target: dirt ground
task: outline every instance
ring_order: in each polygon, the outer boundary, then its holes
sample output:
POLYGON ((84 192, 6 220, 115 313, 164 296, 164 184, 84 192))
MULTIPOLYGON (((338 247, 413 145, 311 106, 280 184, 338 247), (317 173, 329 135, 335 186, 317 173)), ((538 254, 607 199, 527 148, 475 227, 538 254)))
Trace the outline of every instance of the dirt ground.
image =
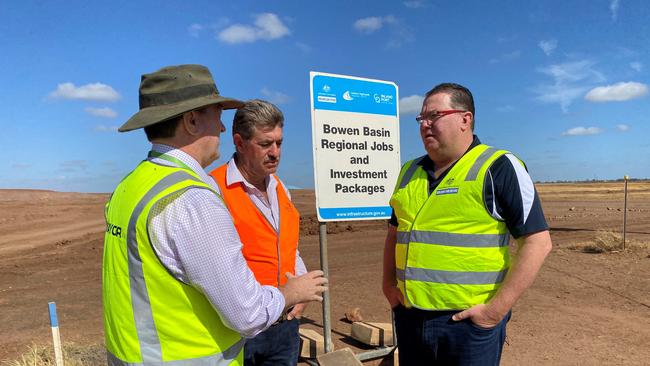
MULTIPOLYGON (((508 329, 508 336, 502 359, 502 365, 646 365, 650 363, 650 182, 629 182, 627 233, 628 251, 617 250, 604 253, 586 253, 582 248, 593 243, 603 230, 621 232, 623 224, 623 183, 543 184, 538 186, 546 216, 550 226, 554 247, 535 283, 516 304, 508 329)), ((101 261, 104 224, 102 207, 109 195, 17 190, 0 190, 0 360, 14 359, 31 344, 49 344, 51 340, 47 302, 56 301, 63 340, 89 345, 103 342, 101 302, 101 261)), ((342 320, 346 311, 359 306, 365 321, 390 321, 389 308, 381 293, 381 262, 386 223, 382 221, 328 223, 328 244, 332 330, 334 348, 351 347, 356 353, 368 350, 349 337, 350 324, 342 320)), ((308 268, 319 268, 318 223, 315 218, 313 191, 292 191, 294 200, 302 214, 300 250, 308 268)), ((321 304, 312 304, 307 308, 303 323, 305 327, 322 330, 321 304)), ((381 361, 375 360, 365 364, 376 365, 381 361)))

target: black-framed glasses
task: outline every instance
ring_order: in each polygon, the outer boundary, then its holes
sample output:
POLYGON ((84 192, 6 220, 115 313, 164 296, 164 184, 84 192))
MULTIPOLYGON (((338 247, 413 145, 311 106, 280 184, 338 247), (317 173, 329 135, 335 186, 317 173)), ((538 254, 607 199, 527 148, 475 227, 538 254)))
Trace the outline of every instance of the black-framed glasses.
POLYGON ((419 115, 415 118, 418 124, 421 124, 427 121, 431 122, 435 121, 440 118, 447 115, 457 113, 463 113, 468 111, 462 110, 450 109, 452 110, 432 111, 427 113, 423 115, 419 115))

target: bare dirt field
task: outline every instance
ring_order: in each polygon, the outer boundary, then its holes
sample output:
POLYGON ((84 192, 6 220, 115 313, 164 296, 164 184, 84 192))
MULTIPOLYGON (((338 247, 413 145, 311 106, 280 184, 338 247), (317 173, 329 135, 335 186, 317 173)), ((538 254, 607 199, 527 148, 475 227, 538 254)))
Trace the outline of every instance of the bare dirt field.
MULTIPOLYGON (((650 365, 650 182, 630 182, 628 195, 627 250, 613 249, 598 254, 592 246, 604 237, 603 230, 621 233, 623 221, 623 183, 543 184, 537 185, 550 228, 554 247, 534 285, 520 300, 514 308, 502 361, 504 365, 650 365)), ((103 343, 101 300, 101 261, 104 229, 103 208, 108 194, 61 193, 48 191, 0 190, 0 360, 14 359, 32 344, 48 345, 51 341, 47 305, 48 301, 56 301, 63 340, 90 345, 103 343)), ((382 221, 328 223, 328 236, 332 332, 335 348, 350 347, 357 353, 368 349, 349 338, 350 324, 342 320, 346 311, 358 306, 365 320, 386 322, 390 321, 389 308, 381 293, 381 262, 386 223, 382 221)), ((300 250, 308 268, 319 268, 318 223, 315 216, 313 191, 292 191, 293 198, 302 214, 300 250)), ((312 303, 303 318, 303 326, 322 331, 321 306, 312 303)), ((370 361, 367 365, 376 365, 380 361, 370 361)))

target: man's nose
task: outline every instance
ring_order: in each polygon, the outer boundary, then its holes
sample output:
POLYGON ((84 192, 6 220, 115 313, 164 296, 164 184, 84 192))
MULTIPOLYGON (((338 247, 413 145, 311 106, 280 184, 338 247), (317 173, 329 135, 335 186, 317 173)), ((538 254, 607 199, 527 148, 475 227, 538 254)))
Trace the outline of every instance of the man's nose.
POLYGON ((280 147, 278 144, 274 143, 273 143, 270 148, 269 151, 269 155, 276 156, 276 157, 278 156, 280 151, 280 147))

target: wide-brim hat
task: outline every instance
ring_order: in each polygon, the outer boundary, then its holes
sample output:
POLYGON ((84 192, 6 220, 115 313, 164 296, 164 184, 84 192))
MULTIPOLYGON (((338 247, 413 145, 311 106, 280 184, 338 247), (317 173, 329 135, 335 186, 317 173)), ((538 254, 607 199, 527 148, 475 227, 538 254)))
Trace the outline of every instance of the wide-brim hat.
POLYGON ((152 73, 142 75, 139 91, 139 102, 140 110, 118 129, 121 133, 145 127, 177 117, 186 112, 214 104, 219 104, 224 109, 234 109, 242 107, 244 103, 238 100, 221 96, 209 70, 205 67, 200 65, 180 65, 165 67, 152 73))

